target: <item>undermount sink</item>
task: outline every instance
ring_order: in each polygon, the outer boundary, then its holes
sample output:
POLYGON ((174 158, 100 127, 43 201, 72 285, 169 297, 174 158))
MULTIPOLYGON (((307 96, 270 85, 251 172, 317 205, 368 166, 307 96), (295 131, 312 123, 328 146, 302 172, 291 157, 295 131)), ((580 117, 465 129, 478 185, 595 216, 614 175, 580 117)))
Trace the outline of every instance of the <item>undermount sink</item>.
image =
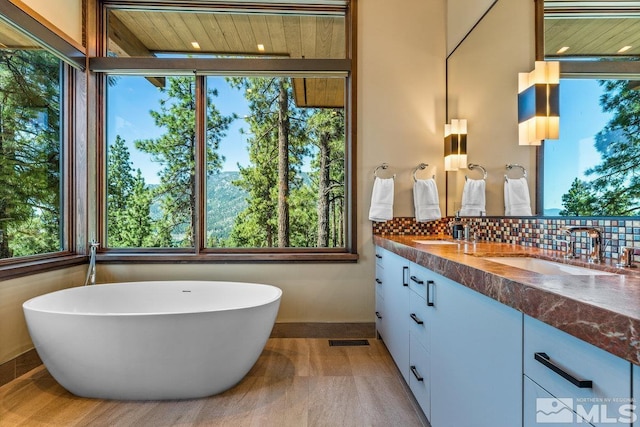
POLYGON ((449 241, 445 240, 437 240, 433 239, 435 240, 414 240, 412 241, 419 244, 432 245, 439 245, 456 244, 456 242, 449 241))
POLYGON ((542 274, 549 275, 615 275, 617 274, 604 271, 565 264, 558 262, 528 257, 487 257, 486 260, 542 274))

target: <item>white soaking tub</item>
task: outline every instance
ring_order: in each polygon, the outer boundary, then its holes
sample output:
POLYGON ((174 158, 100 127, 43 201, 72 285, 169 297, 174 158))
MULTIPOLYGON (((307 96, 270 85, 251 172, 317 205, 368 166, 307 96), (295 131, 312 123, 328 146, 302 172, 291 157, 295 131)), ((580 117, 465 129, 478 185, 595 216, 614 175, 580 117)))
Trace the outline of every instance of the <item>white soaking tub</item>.
POLYGON ((282 291, 275 286, 247 283, 204 281, 155 281, 95 285, 67 289, 36 297, 24 303, 23 308, 29 330, 37 352, 53 377, 72 394, 85 397, 130 400, 185 399, 214 395, 231 388, 246 375, 262 352, 276 319, 282 291))

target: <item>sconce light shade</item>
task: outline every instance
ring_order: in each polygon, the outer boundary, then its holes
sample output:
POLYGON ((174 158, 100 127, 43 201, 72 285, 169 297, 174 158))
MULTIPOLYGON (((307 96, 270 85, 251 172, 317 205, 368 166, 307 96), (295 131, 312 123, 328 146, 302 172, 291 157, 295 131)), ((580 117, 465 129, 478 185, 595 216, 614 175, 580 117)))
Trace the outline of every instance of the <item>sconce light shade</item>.
POLYGON ((519 73, 518 113, 519 131, 519 145, 540 145, 543 139, 559 139, 559 72, 560 66, 558 61, 536 61, 534 70, 529 73, 519 73))
POLYGON ((445 171, 453 171, 467 167, 467 119, 452 119, 450 124, 445 124, 444 137, 444 141, 445 171))

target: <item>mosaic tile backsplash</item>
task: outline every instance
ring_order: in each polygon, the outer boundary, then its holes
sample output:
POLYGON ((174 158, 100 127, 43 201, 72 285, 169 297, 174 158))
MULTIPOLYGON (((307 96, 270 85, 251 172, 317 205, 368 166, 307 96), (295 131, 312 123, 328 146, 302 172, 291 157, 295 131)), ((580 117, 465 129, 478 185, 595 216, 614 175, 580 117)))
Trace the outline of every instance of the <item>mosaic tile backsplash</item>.
MULTIPOLYGON (((605 257, 617 259, 621 247, 631 246, 640 248, 640 220, 634 219, 603 219, 519 218, 481 217, 464 217, 463 221, 469 223, 476 232, 479 240, 518 244, 525 246, 538 247, 543 249, 562 250, 564 246, 557 240, 559 229, 565 226, 591 226, 600 228, 603 232, 603 242, 605 246, 605 257)), ((382 235, 388 234, 411 235, 441 235, 450 236, 448 223, 453 218, 444 218, 438 221, 419 223, 412 217, 400 217, 384 222, 373 222, 373 234, 382 235)), ((588 237, 585 233, 576 233, 576 252, 580 254, 587 253, 588 237)))

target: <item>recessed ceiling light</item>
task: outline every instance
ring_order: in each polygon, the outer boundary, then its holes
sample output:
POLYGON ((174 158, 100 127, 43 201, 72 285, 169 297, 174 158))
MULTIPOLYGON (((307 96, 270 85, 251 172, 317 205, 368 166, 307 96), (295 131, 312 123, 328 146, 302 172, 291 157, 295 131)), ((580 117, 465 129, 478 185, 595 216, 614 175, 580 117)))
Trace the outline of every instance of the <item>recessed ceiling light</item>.
POLYGON ((617 53, 623 53, 631 49, 633 47, 628 45, 626 46, 625 46, 618 50, 617 53))
POLYGON ((262 44, 258 44, 257 47, 260 52, 264 52, 265 50, 265 46, 262 44))
POLYGON ((567 51, 568 49, 569 51, 569 46, 564 46, 560 48, 557 52, 557 54, 561 54, 567 51))
POLYGON ((192 41, 194 42, 191 42, 192 47, 195 49, 199 49, 201 48, 198 42, 196 41, 192 41))

